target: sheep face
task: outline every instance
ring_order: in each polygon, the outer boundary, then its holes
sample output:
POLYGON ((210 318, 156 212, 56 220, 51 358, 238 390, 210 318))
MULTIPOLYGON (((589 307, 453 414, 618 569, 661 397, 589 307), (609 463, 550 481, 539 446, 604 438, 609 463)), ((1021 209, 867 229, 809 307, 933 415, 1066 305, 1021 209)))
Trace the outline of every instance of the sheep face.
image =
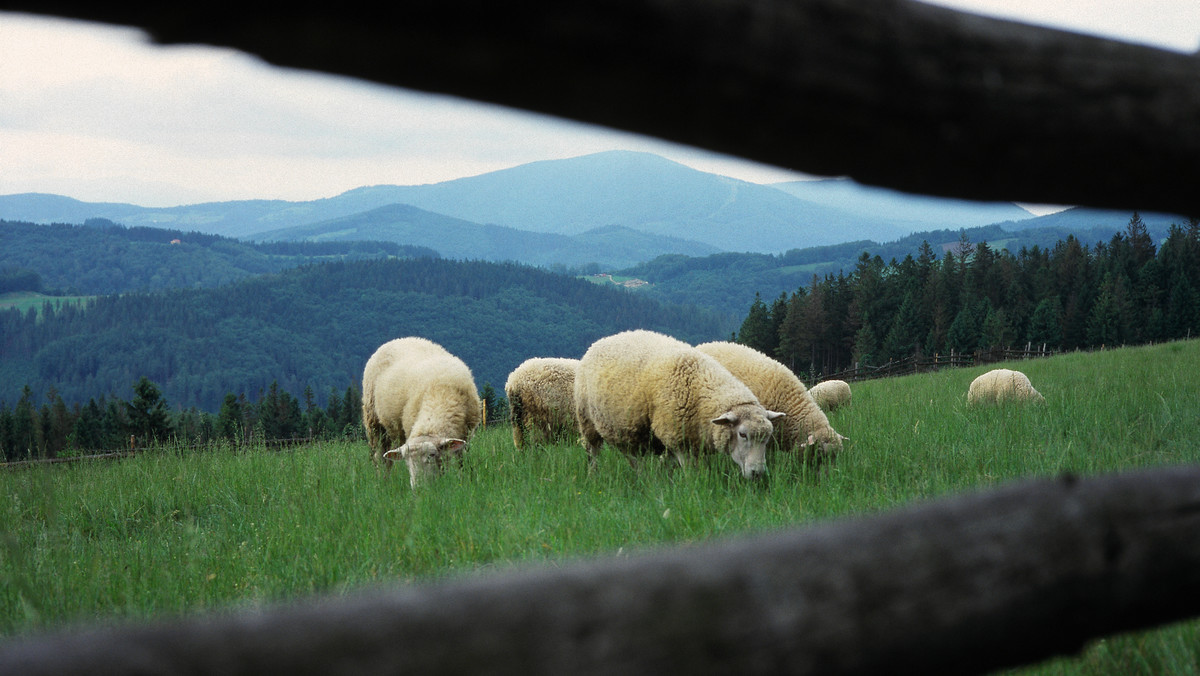
POLYGON ((410 478, 410 486, 415 488, 418 484, 440 475, 446 463, 452 461, 461 461, 466 441, 459 439, 448 439, 426 436, 410 439, 403 445, 384 454, 384 458, 393 460, 404 459, 409 470, 410 478))
POLYGON ((818 439, 815 435, 810 433, 800 450, 807 461, 818 464, 836 457, 843 449, 843 444, 848 438, 835 432, 833 437, 825 439, 818 439))
POLYGON ((773 430, 772 421, 784 417, 784 413, 758 410, 748 407, 738 407, 710 421, 717 427, 713 436, 717 449, 729 454, 741 470, 745 478, 755 480, 764 478, 767 472, 766 455, 767 446, 773 430))

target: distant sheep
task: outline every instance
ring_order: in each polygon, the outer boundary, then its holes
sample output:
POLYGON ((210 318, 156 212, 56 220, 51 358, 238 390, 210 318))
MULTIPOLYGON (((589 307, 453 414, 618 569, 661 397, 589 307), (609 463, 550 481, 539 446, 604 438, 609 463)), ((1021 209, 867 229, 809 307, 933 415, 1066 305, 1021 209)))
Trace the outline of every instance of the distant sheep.
POLYGON ((363 421, 374 461, 389 470, 394 461, 403 458, 408 466, 411 486, 415 487, 425 478, 439 475, 447 457, 460 460, 467 441, 481 421, 482 405, 470 370, 462 361, 434 342, 418 337, 406 337, 393 340, 381 346, 368 360, 363 375, 363 421))
POLYGON ((635 463, 639 456, 654 453, 671 453, 681 465, 691 456, 715 453, 729 454, 746 478, 755 479, 766 475, 766 447, 772 432, 772 421, 785 415, 764 408, 750 390, 714 359, 683 342, 653 331, 628 331, 597 340, 581 358, 575 385, 576 412, 584 445, 593 467, 605 440, 635 463))
POLYGON ((512 430, 514 445, 519 449, 525 447, 527 433, 538 430, 545 441, 552 442, 576 432, 578 428, 574 408, 574 385, 579 360, 564 358, 531 358, 522 363, 510 373, 504 387, 511 411, 512 430))
POLYGON ((848 406, 851 402, 851 390, 849 384, 842 380, 826 380, 815 385, 808 391, 823 411, 832 411, 843 406, 848 406))
POLYGON ((1032 385, 1028 377, 1023 372, 1006 369, 996 369, 987 372, 974 379, 970 385, 968 393, 968 404, 993 403, 1004 401, 1026 401, 1045 402, 1044 398, 1032 385))
POLYGON ((818 466, 825 461, 831 460, 842 450, 844 437, 833 429, 826 415, 799 378, 786 366, 763 353, 747 346, 730 342, 712 342, 699 345, 697 349, 713 357, 750 388, 765 408, 785 412, 787 416, 775 421, 775 438, 779 448, 800 451, 805 461, 818 466))

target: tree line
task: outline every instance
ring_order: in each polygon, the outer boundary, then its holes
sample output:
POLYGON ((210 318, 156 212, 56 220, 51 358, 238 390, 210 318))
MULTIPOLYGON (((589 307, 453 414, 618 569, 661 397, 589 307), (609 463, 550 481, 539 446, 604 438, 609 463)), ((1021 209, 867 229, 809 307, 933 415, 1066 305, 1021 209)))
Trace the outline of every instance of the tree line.
MULTIPOLYGON (((172 410, 160 387, 143 376, 132 387, 134 396, 128 401, 115 397, 90 398, 86 404, 68 405, 52 386, 39 408, 34 391, 26 384, 14 408, 0 400, 0 459, 7 462, 65 457, 101 451, 111 451, 165 444, 205 446, 219 441, 235 445, 292 440, 366 440, 361 415, 361 390, 351 385, 343 393, 331 388, 325 407, 320 406, 311 387, 306 387, 301 398, 293 397, 275 382, 252 401, 244 394, 226 394, 216 415, 194 407, 172 410)), ((489 424, 505 423, 508 418, 507 400, 489 384, 480 392, 489 424)))
POLYGON ((1200 324, 1200 220, 1192 218, 1183 226, 1173 225, 1158 246, 1135 211, 1124 231, 1090 247, 1071 235, 1050 247, 1021 247, 1017 253, 970 241, 965 233, 940 256, 926 241, 916 254, 885 263, 880 256, 863 252, 852 271, 813 277, 809 285, 781 295, 769 303, 757 294, 734 339, 775 356, 803 377, 812 378, 857 366, 876 366, 906 357, 1032 345, 1061 351, 1155 342, 1193 336, 1200 324))
POLYGON ((233 444, 242 444, 298 439, 365 439, 361 421, 361 392, 353 386, 342 392, 330 389, 325 407, 319 406, 310 387, 299 400, 274 383, 252 400, 244 394, 226 394, 218 413, 212 415, 195 407, 172 409, 158 385, 143 376, 132 385, 133 395, 128 401, 114 396, 91 397, 85 404, 68 405, 54 387, 50 387, 40 405, 33 389, 26 385, 14 407, 0 401, 0 456, 5 461, 66 457, 94 452, 142 448, 165 443, 205 445, 221 441, 233 444))

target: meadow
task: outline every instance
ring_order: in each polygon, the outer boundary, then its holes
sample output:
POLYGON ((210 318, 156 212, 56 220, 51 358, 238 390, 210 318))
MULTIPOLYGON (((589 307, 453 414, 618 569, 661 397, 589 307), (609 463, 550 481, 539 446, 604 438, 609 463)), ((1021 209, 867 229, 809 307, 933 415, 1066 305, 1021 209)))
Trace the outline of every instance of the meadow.
POLYGON ((23 292, 12 292, 0 294, 0 311, 14 308, 25 314, 30 308, 35 309, 40 317, 44 304, 49 303, 57 309, 61 309, 66 304, 83 305, 93 296, 50 296, 35 292, 23 292))
MULTIPOLYGON (((383 476, 372 466, 365 443, 316 443, 287 450, 156 450, 123 460, 0 470, 0 637, 77 624, 227 610, 388 585, 435 581, 527 564, 558 565, 580 557, 636 555, 639 550, 806 525, 876 511, 1028 477, 1100 473, 1200 461, 1200 340, 1005 363, 1026 373, 1047 399, 1045 405, 969 408, 964 400, 968 385, 984 366, 855 383, 853 405, 829 415, 834 427, 849 438, 845 451, 827 473, 816 474, 787 455, 772 456, 769 482, 748 485, 726 457, 675 471, 653 462, 635 471, 618 454, 606 449, 596 473, 588 474, 583 449, 571 443, 515 451, 507 426, 482 429, 472 441, 465 466, 414 492, 402 464, 383 476)), ((1200 620, 1094 642, 1078 657, 1053 660, 1018 673, 1194 673, 1200 670, 1200 620)))

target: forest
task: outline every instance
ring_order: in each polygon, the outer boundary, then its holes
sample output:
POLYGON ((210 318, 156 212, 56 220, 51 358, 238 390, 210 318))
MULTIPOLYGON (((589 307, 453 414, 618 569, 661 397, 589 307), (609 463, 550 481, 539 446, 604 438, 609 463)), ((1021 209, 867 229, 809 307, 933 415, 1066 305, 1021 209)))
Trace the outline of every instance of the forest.
MULTIPOLYGON (((305 397, 300 412, 328 407, 333 397, 358 386, 366 359, 382 343, 401 335, 421 335, 441 343, 468 363, 482 391, 501 389, 509 371, 531 356, 580 356, 596 338, 630 328, 650 328, 698 342, 729 334, 725 320, 701 308, 664 304, 631 292, 522 265, 417 258, 331 262, 305 265, 273 274, 251 277, 213 289, 181 289, 99 296, 83 304, 45 304, 39 309, 0 311, 0 410, 22 407, 40 411, 39 404, 70 412, 75 406, 120 407, 133 385, 144 378, 157 387, 172 411, 219 412, 230 396, 257 405, 276 391, 276 399, 305 397)), ((277 405, 292 410, 292 402, 277 405)))
POLYGON ((211 288, 256 275, 271 273, 304 264, 332 260, 373 259, 391 257, 438 257, 431 249, 386 242, 252 243, 204 233, 145 227, 127 228, 106 219, 95 218, 82 225, 54 224, 46 225, 0 220, 0 293, 12 291, 43 291, 57 295, 102 295, 184 288, 211 288))
POLYGON ((863 252, 850 272, 812 276, 809 284, 767 301, 756 295, 737 333, 737 340, 771 354, 808 380, 855 366, 874 366, 915 355, 929 355, 1032 344, 1054 350, 1091 349, 1158 342, 1197 335, 1200 318, 1200 219, 1189 219, 1185 225, 1173 225, 1158 245, 1136 212, 1124 231, 1090 247, 1071 235, 1049 247, 1021 247, 1016 253, 970 241, 966 234, 940 258, 926 241, 916 254, 885 263, 881 256, 863 252))
MULTIPOLYGON (((974 242, 987 242, 993 250, 1029 248, 1052 249, 1056 243, 1070 236, 1089 246, 1108 240, 1122 228, 1095 224, 1084 215, 1063 221, 1072 222, 1074 227, 1052 226, 1013 230, 996 225, 953 230, 936 230, 917 232, 891 242, 860 240, 831 245, 791 250, 778 254, 722 253, 699 257, 671 254, 616 272, 623 276, 641 278, 652 283, 643 289, 647 295, 671 303, 699 302, 719 312, 743 317, 756 292, 767 299, 809 284, 812 278, 854 269, 863 252, 887 261, 918 254, 922 246, 931 246, 936 252, 955 247, 963 236, 974 242)), ((1159 241, 1167 236, 1170 222, 1160 215, 1146 223, 1150 235, 1159 241)))

